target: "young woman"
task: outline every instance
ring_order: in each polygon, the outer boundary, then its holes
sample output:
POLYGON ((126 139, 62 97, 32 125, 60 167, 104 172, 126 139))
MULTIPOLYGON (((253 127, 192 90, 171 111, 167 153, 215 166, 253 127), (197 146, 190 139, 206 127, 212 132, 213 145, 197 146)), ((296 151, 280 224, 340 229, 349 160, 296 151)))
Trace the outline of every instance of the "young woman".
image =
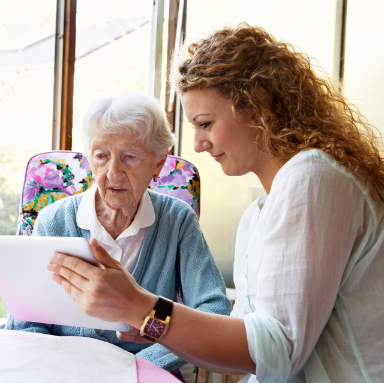
MULTIPOLYGON (((208 151, 228 176, 237 176, 252 172, 259 178, 266 192, 246 210, 238 228, 234 270, 237 299, 231 317, 205 313, 177 304, 170 307, 160 298, 142 289, 126 271, 93 239, 91 244, 96 256, 106 269, 101 270, 62 254, 54 255, 50 268, 57 283, 61 284, 86 313, 106 320, 127 322, 148 338, 157 339, 176 355, 210 371, 251 374, 244 382, 376 382, 384 377, 382 327, 384 319, 384 163, 379 151, 381 143, 357 109, 332 87, 328 78, 318 76, 307 57, 289 44, 277 40, 262 29, 242 24, 235 28, 224 28, 188 47, 187 57, 179 57, 174 77, 187 118, 195 129, 195 151, 208 151), (157 325, 158 337, 150 334, 150 323, 157 325), (163 324, 165 315, 170 317, 170 324, 163 324)), ((120 339, 140 341, 134 328, 129 334, 119 334, 120 339)))

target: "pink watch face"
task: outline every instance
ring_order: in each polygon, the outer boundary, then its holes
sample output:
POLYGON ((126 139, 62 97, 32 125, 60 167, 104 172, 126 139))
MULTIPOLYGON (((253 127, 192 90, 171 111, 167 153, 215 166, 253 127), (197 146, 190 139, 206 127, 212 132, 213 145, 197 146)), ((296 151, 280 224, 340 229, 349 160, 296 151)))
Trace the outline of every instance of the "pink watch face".
POLYGON ((145 330, 144 332, 152 337, 159 338, 163 333, 166 327, 166 325, 162 322, 155 319, 150 318, 147 322, 145 326, 145 330))

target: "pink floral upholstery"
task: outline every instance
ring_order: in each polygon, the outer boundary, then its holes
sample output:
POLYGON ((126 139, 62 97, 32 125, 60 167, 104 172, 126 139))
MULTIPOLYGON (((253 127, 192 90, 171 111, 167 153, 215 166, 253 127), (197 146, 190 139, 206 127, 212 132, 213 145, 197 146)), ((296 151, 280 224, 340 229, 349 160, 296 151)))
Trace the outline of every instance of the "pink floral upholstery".
MULTIPOLYGON (((17 235, 32 235, 34 224, 40 210, 46 206, 60 199, 86 191, 93 183, 92 172, 86 157, 81 153, 66 151, 53 151, 36 155, 29 160, 26 170, 21 201, 21 205, 17 235)), ((175 156, 168 156, 166 163, 163 168, 157 182, 152 181, 148 187, 152 190, 178 198, 188 203, 199 217, 200 213, 200 180, 198 171, 194 165, 187 161, 175 156)))
POLYGON ((149 187, 150 189, 162 194, 166 194, 180 199, 188 203, 193 209, 198 217, 200 216, 200 177, 197 168, 189 162, 179 157, 169 155, 165 164, 162 169, 159 179, 155 182, 152 180, 149 187))

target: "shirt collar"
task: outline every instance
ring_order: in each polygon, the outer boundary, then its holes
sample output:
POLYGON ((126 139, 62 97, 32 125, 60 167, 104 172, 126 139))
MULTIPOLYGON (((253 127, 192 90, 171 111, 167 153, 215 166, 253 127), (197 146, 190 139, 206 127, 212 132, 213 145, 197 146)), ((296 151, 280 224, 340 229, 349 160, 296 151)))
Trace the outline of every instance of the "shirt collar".
POLYGON ((266 201, 268 196, 266 192, 264 192, 263 195, 258 198, 257 203, 258 206, 261 211, 266 201))
MULTIPOLYGON (((97 189, 97 185, 95 184, 89 189, 83 193, 83 197, 80 203, 76 218, 77 225, 83 229, 91 231, 91 235, 105 243, 105 235, 107 234, 113 240, 100 223, 96 215, 95 202, 95 196, 97 189)), ((142 197, 137 211, 133 221, 129 227, 124 232, 119 235, 118 239, 125 237, 136 235, 141 228, 146 228, 152 225, 155 220, 155 213, 151 199, 147 190, 146 190, 142 197)))
POLYGON ((81 201, 77 212, 76 219, 77 225, 81 228, 87 230, 91 230, 92 226, 95 226, 96 221, 98 221, 95 208, 95 194, 97 190, 97 186, 95 183, 92 187, 83 193, 83 197, 81 201))
POLYGON ((119 235, 118 239, 129 236, 136 235, 139 230, 143 228, 146 228, 152 225, 155 221, 155 214, 151 198, 147 190, 146 190, 143 195, 139 204, 139 206, 133 221, 129 227, 125 231, 119 235))

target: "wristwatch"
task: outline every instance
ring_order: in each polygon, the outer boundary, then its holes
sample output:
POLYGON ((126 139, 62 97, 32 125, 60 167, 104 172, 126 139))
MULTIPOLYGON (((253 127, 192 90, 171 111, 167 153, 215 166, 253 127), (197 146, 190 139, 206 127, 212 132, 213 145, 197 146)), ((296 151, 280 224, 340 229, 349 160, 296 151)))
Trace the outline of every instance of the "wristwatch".
POLYGON ((163 297, 159 296, 153 309, 149 315, 144 319, 140 331, 140 335, 144 338, 152 341, 157 342, 163 338, 167 332, 169 327, 170 319, 173 307, 173 302, 170 300, 163 297))

